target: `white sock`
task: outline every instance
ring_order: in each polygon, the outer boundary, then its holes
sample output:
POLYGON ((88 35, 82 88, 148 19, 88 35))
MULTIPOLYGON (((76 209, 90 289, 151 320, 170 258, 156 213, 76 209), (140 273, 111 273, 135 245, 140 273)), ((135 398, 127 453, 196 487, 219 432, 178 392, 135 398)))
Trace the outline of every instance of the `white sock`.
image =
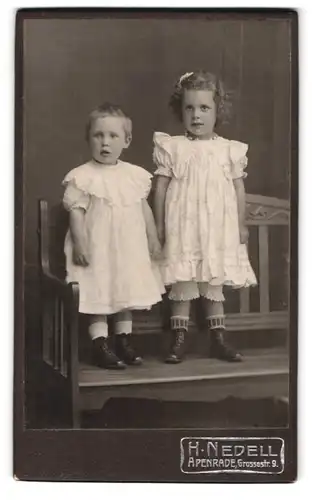
POLYGON ((116 321, 115 324, 115 333, 116 335, 125 334, 131 334, 132 332, 132 320, 125 320, 123 321, 116 321))
POLYGON ((107 338, 108 336, 108 326, 106 320, 101 320, 103 321, 97 321, 89 325, 89 334, 92 340, 95 340, 96 338, 103 337, 107 338))

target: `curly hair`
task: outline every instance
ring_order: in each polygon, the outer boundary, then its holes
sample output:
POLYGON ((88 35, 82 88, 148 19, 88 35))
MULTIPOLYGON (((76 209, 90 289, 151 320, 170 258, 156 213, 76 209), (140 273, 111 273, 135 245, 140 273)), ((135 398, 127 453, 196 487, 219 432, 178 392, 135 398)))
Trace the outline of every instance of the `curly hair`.
POLYGON ((222 124, 228 122, 231 112, 232 105, 230 92, 225 90, 223 82, 215 75, 209 72, 202 70, 197 70, 199 71, 190 72, 181 76, 175 85, 174 91, 170 98, 169 105, 180 121, 182 121, 182 112, 183 94, 184 90, 209 90, 214 92, 214 98, 217 108, 217 124, 222 124))
POLYGON ((94 121, 98 118, 109 116, 114 116, 124 118, 124 126, 125 134, 127 139, 132 138, 132 122, 130 118, 125 113, 120 106, 112 103, 106 102, 95 109, 91 112, 88 118, 85 131, 86 139, 88 142, 91 128, 94 121))

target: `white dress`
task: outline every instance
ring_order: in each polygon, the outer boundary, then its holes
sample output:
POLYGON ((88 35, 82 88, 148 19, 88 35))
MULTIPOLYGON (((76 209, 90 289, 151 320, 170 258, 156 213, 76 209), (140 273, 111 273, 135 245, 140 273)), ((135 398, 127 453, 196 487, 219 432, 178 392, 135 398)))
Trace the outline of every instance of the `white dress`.
POLYGON ((256 278, 249 261, 246 245, 240 243, 237 200, 233 179, 247 176, 244 170, 247 165, 247 144, 228 140, 218 136, 209 140, 191 140, 185 136, 171 136, 157 131, 154 135, 154 161, 158 167, 155 174, 171 177, 166 196, 165 209, 165 227, 166 233, 165 258, 162 267, 162 273, 165 284, 194 281, 198 283, 208 283, 213 286, 227 285, 234 287, 245 287, 256 284, 256 278))
POLYGON ((146 198, 150 189, 151 175, 141 167, 121 161, 111 166, 102 166, 92 160, 68 172, 63 182, 66 187, 63 202, 67 211, 79 206, 85 210, 85 227, 88 244, 89 265, 85 267, 74 265, 72 258, 73 247, 70 231, 66 236, 64 249, 66 258, 67 282, 79 282, 80 294, 79 312, 89 314, 111 314, 126 309, 147 309, 161 300, 161 295, 164 291, 158 268, 152 263, 149 253, 145 222, 142 210, 142 200, 146 198))

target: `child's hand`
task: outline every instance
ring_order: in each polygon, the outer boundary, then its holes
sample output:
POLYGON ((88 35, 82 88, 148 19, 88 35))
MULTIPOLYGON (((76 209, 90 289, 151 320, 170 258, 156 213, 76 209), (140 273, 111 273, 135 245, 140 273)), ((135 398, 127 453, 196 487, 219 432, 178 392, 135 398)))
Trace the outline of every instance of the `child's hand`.
POLYGON ((83 249, 81 245, 77 245, 77 244, 73 246, 73 260, 74 264, 79 266, 86 267, 89 265, 89 259, 87 255, 87 252, 83 249))
POLYGON ((160 225, 162 226, 157 226, 157 233, 159 242, 162 248, 164 246, 165 242, 165 230, 164 225, 160 225))
POLYGON ((149 240, 148 244, 149 248, 149 250, 152 260, 161 260, 162 258, 162 247, 158 239, 154 238, 150 240, 149 240))
POLYGON ((240 238, 240 243, 243 244, 247 244, 249 236, 249 231, 247 227, 248 226, 242 225, 244 226, 240 226, 239 230, 240 238))

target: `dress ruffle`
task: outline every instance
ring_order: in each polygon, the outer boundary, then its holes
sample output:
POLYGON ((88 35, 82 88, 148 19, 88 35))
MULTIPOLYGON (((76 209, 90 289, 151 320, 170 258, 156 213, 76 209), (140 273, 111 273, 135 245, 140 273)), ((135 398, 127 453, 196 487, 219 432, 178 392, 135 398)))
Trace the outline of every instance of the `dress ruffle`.
POLYGON ((248 145, 237 141, 233 141, 217 136, 209 140, 190 140, 185 136, 171 136, 157 131, 154 135, 154 160, 158 168, 154 175, 169 175, 171 179, 166 196, 166 218, 165 222, 166 234, 165 259, 161 266, 163 279, 166 285, 189 281, 204 282, 214 285, 227 285, 233 287, 244 287, 256 284, 256 278, 249 261, 246 246, 240 244, 237 200, 233 180, 247 176, 244 171, 247 165, 247 155, 248 145))
MULTIPOLYGON (((67 174, 63 181, 64 186, 72 185, 78 190, 86 195, 92 196, 105 199, 111 205, 127 206, 140 201, 148 196, 151 186, 151 181, 152 175, 142 168, 132 164, 120 161, 116 165, 108 166, 97 166, 93 162, 89 162, 74 169, 67 174)), ((66 204, 69 206, 77 200, 71 200, 69 190, 66 195, 66 204)), ((73 190, 73 194, 76 198, 77 194, 73 190)))
POLYGON ((88 208, 90 201, 90 195, 84 192, 76 187, 73 182, 67 183, 63 198, 63 205, 66 210, 69 211, 76 208, 80 208, 86 211, 88 208))
POLYGON ((181 258, 181 260, 170 260, 170 262, 163 262, 160 266, 162 275, 165 285, 169 285, 175 283, 193 281, 198 283, 202 282, 207 283, 212 286, 218 286, 223 285, 235 288, 254 286, 258 283, 249 261, 245 245, 240 245, 236 258, 225 256, 221 266, 217 259, 212 259, 208 258, 200 260, 196 259, 189 259, 181 258))

